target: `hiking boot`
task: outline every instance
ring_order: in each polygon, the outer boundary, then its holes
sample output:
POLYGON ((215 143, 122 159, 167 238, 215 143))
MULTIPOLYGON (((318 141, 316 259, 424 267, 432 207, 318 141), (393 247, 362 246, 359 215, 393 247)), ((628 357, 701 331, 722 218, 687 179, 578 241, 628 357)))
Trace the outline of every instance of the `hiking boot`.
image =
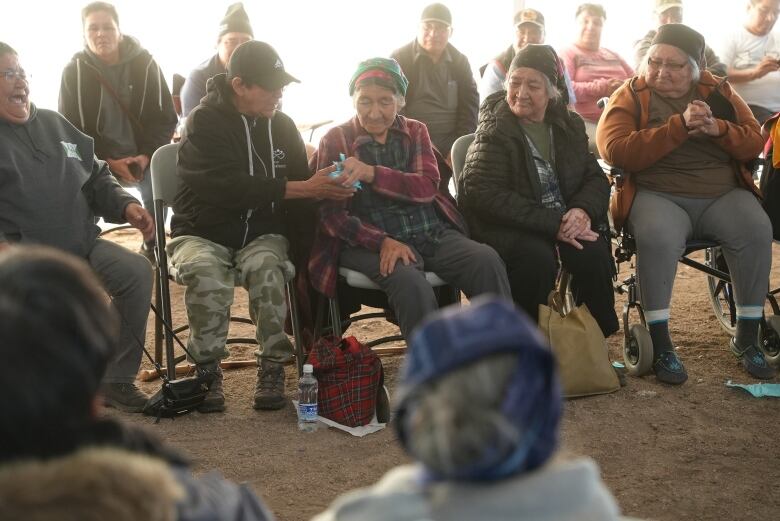
POLYGON ((223 387, 223 374, 219 365, 214 366, 199 368, 199 372, 202 374, 209 372, 213 373, 215 376, 203 401, 197 410, 202 413, 224 412, 225 408, 225 399, 223 387))
POLYGON ((741 349, 737 346, 734 338, 732 338, 729 343, 730 348, 737 358, 741 360, 743 366, 748 373, 752 376, 759 379, 770 379, 776 377, 776 370, 767 363, 763 353, 756 345, 750 345, 743 349, 741 349))
POLYGON ((663 351, 656 359, 653 364, 653 370, 658 381, 672 385, 680 385, 687 381, 688 376, 682 363, 679 359, 674 351, 663 351))
POLYGON ((257 409, 274 410, 283 408, 285 404, 284 388, 285 378, 284 366, 280 363, 271 361, 261 360, 257 373, 257 381, 255 390, 253 407, 257 409))
POLYGON ((101 387, 101 392, 106 406, 115 408, 124 412, 137 413, 142 412, 149 398, 149 396, 143 392, 133 383, 104 383, 101 387))

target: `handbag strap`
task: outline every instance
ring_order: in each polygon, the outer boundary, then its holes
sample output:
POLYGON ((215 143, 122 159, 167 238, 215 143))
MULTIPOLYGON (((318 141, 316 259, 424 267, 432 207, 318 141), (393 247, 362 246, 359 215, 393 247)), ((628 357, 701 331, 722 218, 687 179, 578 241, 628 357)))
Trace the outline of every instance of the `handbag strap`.
POLYGON ((563 298, 557 289, 553 289, 548 295, 547 303, 550 308, 558 313, 561 317, 565 317, 563 302, 563 298))
POLYGON ((104 77, 100 73, 96 73, 97 81, 105 88, 118 104, 123 112, 130 120, 133 127, 141 134, 143 133, 143 126, 137 116, 132 113, 127 105, 121 99, 116 91, 104 77))

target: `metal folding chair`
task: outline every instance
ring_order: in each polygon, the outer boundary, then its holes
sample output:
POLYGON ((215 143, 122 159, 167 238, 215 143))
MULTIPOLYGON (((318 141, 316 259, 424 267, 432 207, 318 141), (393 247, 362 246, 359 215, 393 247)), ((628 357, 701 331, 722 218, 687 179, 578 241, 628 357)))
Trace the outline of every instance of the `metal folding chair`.
MULTIPOLYGON (((155 255, 157 260, 156 272, 157 276, 155 296, 157 310, 155 330, 155 360, 161 363, 163 337, 165 344, 165 354, 168 375, 171 380, 175 378, 176 364, 183 360, 184 356, 176 358, 174 354, 174 335, 189 329, 187 324, 172 329, 170 294, 170 281, 176 281, 169 269, 166 251, 165 210, 170 205, 178 190, 179 178, 176 171, 178 144, 174 143, 165 145, 156 151, 151 160, 151 170, 156 231, 155 255), (170 326, 163 331, 162 320, 170 326)), ((303 349, 300 343, 301 334, 298 316, 298 307, 292 280, 286 286, 290 307, 290 313, 298 372, 302 375, 303 349)), ((226 343, 245 343, 258 344, 255 338, 234 338, 227 338, 226 343)), ((230 316, 231 322, 235 322, 253 324, 249 318, 230 316)))

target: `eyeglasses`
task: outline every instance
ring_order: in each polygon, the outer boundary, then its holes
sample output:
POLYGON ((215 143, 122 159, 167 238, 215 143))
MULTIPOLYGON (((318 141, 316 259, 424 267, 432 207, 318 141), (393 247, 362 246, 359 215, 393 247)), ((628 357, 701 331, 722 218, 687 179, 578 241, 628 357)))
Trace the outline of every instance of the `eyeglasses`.
POLYGON ((18 79, 26 81, 31 77, 26 74, 24 70, 20 69, 16 70, 9 69, 2 71, 0 71, 0 75, 8 82, 13 82, 18 79))
POLYGON ((682 64, 670 62, 665 62, 660 60, 656 60, 652 58, 648 58, 647 65, 651 68, 655 70, 660 70, 664 68, 671 72, 678 72, 682 70, 688 63, 682 63, 682 64))
POLYGON ((422 28, 425 33, 432 34, 444 34, 449 32, 450 27, 444 24, 436 22, 427 22, 422 24, 422 28))

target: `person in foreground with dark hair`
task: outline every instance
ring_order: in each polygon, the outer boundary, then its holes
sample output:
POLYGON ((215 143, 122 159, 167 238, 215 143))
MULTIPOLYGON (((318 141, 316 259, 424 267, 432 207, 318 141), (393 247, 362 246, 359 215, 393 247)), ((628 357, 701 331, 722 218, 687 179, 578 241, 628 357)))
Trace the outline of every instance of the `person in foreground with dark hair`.
POLYGON ((146 259, 112 242, 97 238, 101 229, 95 224, 97 215, 112 223, 127 223, 140 230, 146 239, 154 239, 154 224, 151 215, 119 185, 106 164, 95 156, 93 139, 78 130, 58 113, 37 108, 29 100, 29 81, 16 53, 8 44, 0 42, 0 250, 9 243, 37 243, 52 246, 84 258, 96 272, 123 319, 119 331, 119 347, 105 372, 103 391, 108 404, 127 412, 141 412, 148 398, 133 384, 140 365, 151 296, 152 270, 146 259))
POLYGON ((617 504, 599 477, 598 466, 589 458, 551 459, 557 447, 562 400, 553 357, 531 321, 507 300, 485 295, 473 300, 469 307, 448 307, 433 314, 413 333, 396 398, 396 427, 401 443, 415 462, 392 469, 375 486, 346 494, 335 501, 328 510, 315 517, 313 521, 396 521, 430 519, 462 520, 607 521, 620 519, 617 504))
POLYGON ((184 459, 141 430, 100 416, 100 384, 112 353, 116 350, 118 320, 89 266, 76 257, 45 246, 13 247, 0 251, 0 352, 6 369, 0 383, 0 408, 4 415, 0 427, 0 519, 7 521, 79 521, 96 519, 118 521, 268 520, 273 518, 249 489, 230 482, 213 472, 195 479, 184 459))

